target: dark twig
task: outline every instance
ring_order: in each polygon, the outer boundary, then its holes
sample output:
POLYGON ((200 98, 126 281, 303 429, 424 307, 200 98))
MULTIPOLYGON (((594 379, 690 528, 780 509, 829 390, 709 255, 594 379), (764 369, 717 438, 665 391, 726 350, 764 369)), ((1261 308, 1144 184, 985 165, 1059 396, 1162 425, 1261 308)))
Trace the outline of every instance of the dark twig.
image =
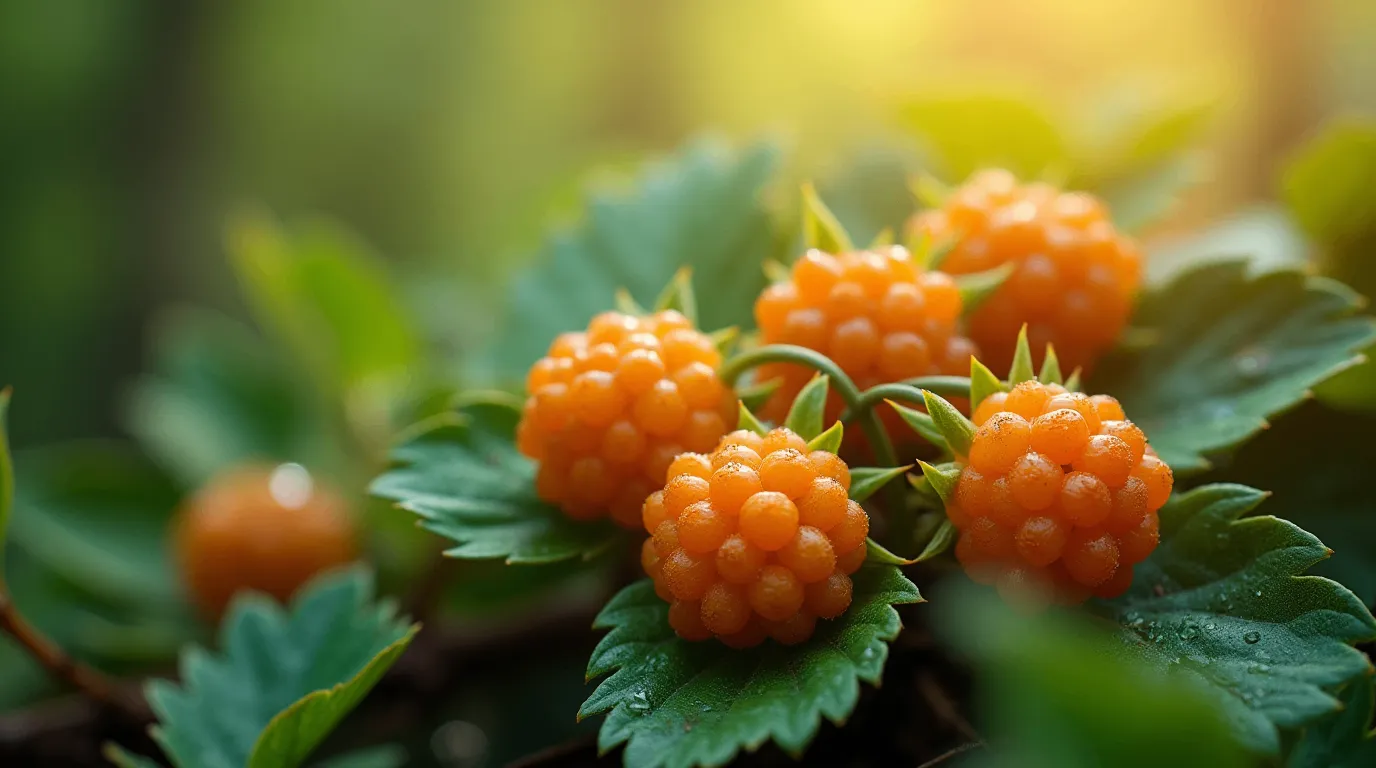
POLYGON ((923 671, 918 678, 917 685, 923 697, 936 715, 966 738, 978 742, 982 738, 969 721, 960 713, 957 705, 946 693, 929 671, 923 671))
POLYGON ((970 751, 984 747, 984 743, 976 741, 964 744, 956 747, 934 758, 919 765, 918 768, 930 768, 941 764, 950 759, 970 751))

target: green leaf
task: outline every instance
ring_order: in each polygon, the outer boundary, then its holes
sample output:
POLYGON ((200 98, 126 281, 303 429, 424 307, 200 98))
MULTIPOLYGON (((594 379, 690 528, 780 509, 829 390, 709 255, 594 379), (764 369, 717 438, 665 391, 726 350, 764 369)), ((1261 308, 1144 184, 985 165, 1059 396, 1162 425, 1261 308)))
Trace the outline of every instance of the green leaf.
POLYGON ((948 518, 942 521, 936 531, 928 541, 921 553, 916 557, 915 562, 926 562, 946 552, 955 542, 958 536, 958 531, 950 521, 948 518))
POLYGON ((1099 191, 1109 209, 1113 222, 1121 232, 1138 233, 1160 220, 1175 206, 1186 191, 1208 177, 1209 164, 1207 157, 1199 152, 1182 152, 1130 177, 1112 182, 1099 191))
POLYGON ((848 611, 836 620, 819 622, 814 636, 802 645, 787 647, 770 642, 751 650, 733 650, 714 641, 691 644, 678 638, 667 623, 668 605, 655 595, 652 583, 645 579, 622 590, 598 616, 594 627, 611 629, 594 650, 587 672, 589 679, 612 673, 584 703, 579 717, 608 713, 598 740, 603 753, 625 743, 624 764, 630 768, 681 768, 725 765, 743 751, 753 751, 772 739, 791 755, 801 755, 819 728, 822 717, 840 724, 858 702, 861 682, 878 683, 888 654, 887 642, 897 637, 902 623, 892 605, 921 602, 919 590, 893 566, 867 565, 854 575, 853 601, 848 611))
POLYGON ((1286 763, 1287 768, 1365 768, 1376 764, 1376 733, 1370 730, 1376 699, 1372 674, 1366 674, 1352 681, 1345 689, 1341 697, 1343 709, 1306 728, 1302 737, 1291 752, 1286 763))
POLYGON ((316 768, 402 768, 408 763, 409 757, 405 748, 397 744, 387 744, 358 750, 334 757, 328 760, 315 764, 316 768))
POLYGON ((548 563, 578 557, 588 560, 607 550, 623 536, 610 521, 577 522, 538 498, 535 491, 535 465, 517 451, 513 440, 520 413, 502 404, 474 403, 460 409, 458 423, 443 420, 392 450, 392 468, 374 481, 371 493, 421 517, 424 528, 459 543, 445 553, 451 557, 467 559, 505 558, 508 563, 548 563))
POLYGON ((907 559, 897 555, 887 549, 871 538, 866 538, 867 555, 866 562, 880 565, 903 566, 910 565, 917 561, 907 559))
POLYGON ((834 453, 839 453, 843 438, 843 424, 839 421, 810 441, 808 445, 809 449, 813 451, 819 450, 834 453))
MULTIPOLYGON (((890 143, 875 143, 849 153, 824 176, 818 179, 817 190, 854 244, 871 243, 870 248, 877 247, 884 233, 902 233, 915 208, 908 182, 922 165, 911 148, 890 143)), ((804 249, 801 242, 788 253, 801 253, 804 249)))
POLYGON ((1082 368, 1078 367, 1065 379, 1064 385, 1068 392, 1084 392, 1081 381, 1082 373, 1082 368))
POLYGON ((961 471, 960 466, 953 462, 935 465, 923 461, 919 463, 924 477, 936 492, 944 504, 949 504, 954 495, 961 471))
POLYGON ((1014 354, 1009 373, 1008 384, 1010 388, 1024 381, 1035 380, 1036 376, 1029 343, 1026 324, 1024 324, 1019 331, 1014 354))
POLYGON ((1376 203, 1371 194, 1371 179, 1376 177, 1376 123, 1368 118, 1349 117, 1334 121, 1296 155, 1285 170, 1282 180, 1282 196, 1294 217, 1309 236, 1323 244, 1340 246, 1362 240, 1376 230, 1376 203))
POLYGON ((943 398, 927 390, 922 390, 927 411, 944 438, 946 444, 956 456, 967 456, 975 430, 973 424, 950 403, 943 398))
POLYGON ((942 208, 952 192, 951 187, 928 172, 921 172, 914 177, 910 188, 914 197, 923 207, 931 209, 942 208))
POLYGON ((903 421, 924 439, 940 449, 949 450, 946 438, 931 415, 902 405, 892 400, 884 401, 898 414, 903 421))
POLYGON ((784 422, 784 426, 796 433, 805 440, 811 440, 822 432, 824 420, 824 414, 829 388, 829 380, 827 376, 819 374, 813 377, 801 390, 792 404, 784 422))
POLYGON ((9 531, 8 527, 14 500, 14 474, 8 439, 7 424, 8 409, 11 398, 11 390, 6 388, 0 391, 0 570, 3 567, 5 544, 9 531))
POLYGON ((738 418, 738 428, 749 430, 761 436, 766 435, 769 431, 758 419, 747 405, 743 398, 739 403, 738 418))
POLYGON ((1288 522, 1270 516, 1244 517, 1258 506, 1267 494, 1241 485, 1209 485, 1175 497, 1160 511, 1160 546, 1138 567, 1129 593, 1101 606, 1121 627, 1122 640, 1148 664, 1195 682, 1225 715, 1237 739, 1251 750, 1274 755, 1280 751, 1280 730, 1300 727, 1337 709, 1338 703, 1329 692, 1368 669, 1367 658, 1350 644, 1376 638, 1376 621, 1353 593, 1337 583, 1303 573, 1330 553, 1318 539, 1288 522))
POLYGON ((941 595, 938 626, 953 648, 973 658, 976 676, 975 700, 987 746, 958 764, 966 766, 1085 768, 1158 768, 1164 764, 1184 768, 1239 768, 1256 764, 1232 737, 1225 718, 1196 684, 1180 675, 1162 675, 1124 656, 1113 637, 1078 614, 1065 612, 1032 615, 1010 610, 988 592, 968 589, 941 595))
POLYGON ((851 470, 851 484, 849 494, 850 498, 858 502, 862 502, 868 499, 890 482, 906 473, 912 467, 906 466, 883 468, 859 467, 851 470))
POLYGON ((1063 384, 1063 376, 1060 367, 1059 361, 1053 345, 1048 343, 1046 347, 1042 368, 1038 376, 1038 381, 1044 384, 1063 384))
POLYGON ((1017 266, 1015 262, 1010 262, 982 272, 960 275, 954 278, 962 300, 962 312, 967 318, 998 290, 1011 275, 1017 266))
POLYGON ((971 363, 971 406, 972 412, 991 394, 1001 391, 1006 391, 1006 385, 994 375, 986 365, 972 356, 971 363))
POLYGON ((679 269, 690 266, 699 284, 714 287, 710 293, 697 297, 702 329, 713 329, 733 325, 751 327, 753 301, 766 284, 761 267, 775 245, 770 217, 760 194, 775 172, 778 153, 771 145, 757 145, 737 152, 707 141, 689 145, 665 161, 647 164, 632 188, 620 195, 597 194, 588 201, 586 219, 577 230, 555 233, 513 286, 506 317, 489 350, 496 375, 518 380, 559 333, 584 327, 591 317, 610 306, 617 287, 625 287, 638 302, 648 305, 679 269))
POLYGON ((182 654, 181 685, 156 680, 147 686, 147 696, 160 722, 151 732, 168 757, 181 768, 290 768, 301 764, 326 735, 361 701, 410 642, 419 627, 397 618, 390 602, 374 603, 372 575, 364 568, 354 568, 315 579, 295 597, 289 611, 259 595, 237 598, 221 627, 219 657, 195 646, 182 654))
POLYGON ((815 249, 834 254, 846 253, 855 249, 849 236, 835 216, 821 200, 812 184, 807 183, 802 188, 804 246, 809 249, 815 249))
POLYGON ((1159 454, 1180 475, 1209 467, 1206 455, 1230 449, 1264 427, 1267 418, 1297 404, 1311 387, 1354 362, 1358 350, 1376 338, 1376 322, 1356 315, 1358 299, 1340 284, 1288 270, 1248 277, 1244 261, 1204 265, 1183 275, 1168 286, 1145 294, 1134 321, 1159 333, 1159 344, 1106 360, 1089 384, 1090 391, 1111 393, 1121 401, 1130 418, 1142 428, 1159 454))
POLYGON ((990 166, 1005 167, 1024 178, 1037 176, 1050 167, 1069 164, 1070 155, 1065 139, 1052 117, 1037 104, 1019 97, 999 94, 974 94, 922 98, 907 104, 900 113, 900 120, 934 155, 948 180, 962 180, 975 171, 990 166))

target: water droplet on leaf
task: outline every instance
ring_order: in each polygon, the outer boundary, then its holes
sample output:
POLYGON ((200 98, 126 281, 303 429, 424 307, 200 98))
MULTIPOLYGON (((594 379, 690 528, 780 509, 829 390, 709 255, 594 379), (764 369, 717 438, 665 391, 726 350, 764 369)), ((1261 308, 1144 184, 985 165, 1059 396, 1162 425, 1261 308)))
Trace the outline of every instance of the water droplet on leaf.
POLYGON ((1256 644, 1260 639, 1260 635, 1257 631, 1246 632, 1243 638, 1245 643, 1250 644, 1256 644))

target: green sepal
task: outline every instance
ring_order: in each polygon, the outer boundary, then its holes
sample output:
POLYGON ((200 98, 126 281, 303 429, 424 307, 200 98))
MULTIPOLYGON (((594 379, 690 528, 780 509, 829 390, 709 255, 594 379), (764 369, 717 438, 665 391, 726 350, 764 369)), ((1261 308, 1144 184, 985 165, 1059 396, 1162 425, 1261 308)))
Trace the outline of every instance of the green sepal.
POLYGON ((810 440, 818 436, 823 431, 824 412, 829 391, 829 378, 825 375, 817 374, 804 386, 795 399, 785 419, 784 426, 799 435, 805 440, 810 440))
POLYGON ((1020 330, 1018 336, 1013 360, 1010 368, 1008 382, 1010 388, 1022 382, 1036 379, 1036 374, 1033 365, 1026 323, 1020 330))
POLYGON ((789 267, 783 263, 775 259, 768 259, 763 264, 763 271, 768 281, 773 284, 786 282, 791 279, 791 271, 789 267))
POLYGON ((939 208, 943 206, 951 194, 951 187, 930 173, 923 172, 912 178, 909 183, 910 191, 917 202, 926 208, 939 208))
POLYGON ((823 451, 835 454, 839 452, 843 439, 844 428, 842 422, 836 421, 830 428, 810 440, 808 444, 809 451, 823 451))
POLYGON ((944 435, 929 414, 902 405, 892 400, 884 401, 897 412, 901 419, 924 439, 943 450, 949 450, 949 446, 944 435))
POLYGON ((678 269, 670 281, 657 298, 654 305, 654 311, 676 310, 684 315, 691 322, 694 327, 698 327, 699 322, 696 298, 692 283, 692 267, 684 266, 678 269))
POLYGON ((835 216, 821 200, 812 184, 808 182, 802 186, 804 243, 807 248, 815 248, 828 253, 837 254, 853 251, 854 247, 848 234, 835 216))
POLYGON ((914 257, 915 261, 929 271, 935 271, 940 270, 948 256, 954 251, 957 241, 956 237, 949 237, 937 242, 932 242, 925 238, 921 241, 922 257, 918 258, 914 257))
POLYGON ((714 331, 707 335, 723 358, 730 356, 734 350, 741 337, 741 333, 738 326, 731 326, 714 331))
POLYGON ((913 562, 918 563, 933 559, 947 551, 954 543, 959 533, 949 519, 944 519, 922 551, 913 562))
POLYGON ((863 467, 850 470, 851 484, 849 492, 850 498, 857 502, 863 502, 894 479, 902 475, 911 469, 911 464, 899 467, 887 468, 879 468, 863 467))
POLYGON ((646 316, 648 313, 634 298, 626 288, 621 287, 616 289, 613 304, 616 310, 624 314, 635 316, 646 316))
POLYGON ((1053 345, 1048 343, 1046 347, 1044 361, 1040 373, 1038 377, 1038 381, 1043 384, 1063 384, 1063 378, 1058 358, 1053 345))
POLYGON ((866 538, 867 554, 866 561, 886 565, 905 566, 913 564, 915 560, 907 559, 897 555, 884 547, 871 538, 866 538))
POLYGON ((957 456, 964 456, 968 454, 975 431, 975 426, 948 401, 928 390, 922 390, 927 412, 934 421, 950 450, 957 456))
POLYGON ((971 386, 971 409, 973 413, 986 398, 994 393, 1007 390, 1005 384, 994 375, 990 369, 976 358, 972 357, 970 378, 971 386))
POLYGON ((892 227, 883 227, 875 236, 871 241, 868 248, 873 249, 882 248, 894 245, 896 241, 894 231, 892 227))
POLYGON ((982 272, 958 276, 954 278, 962 300, 962 315, 967 318, 995 293, 1012 274, 1017 266, 1015 262, 1009 262, 982 272))
POLYGON ((747 405, 743 399, 739 404, 737 429, 748 430, 758 435, 763 436, 767 435, 769 430, 762 424, 747 405))
POLYGON ((919 464, 924 477, 945 504, 949 505, 952 501, 961 472, 960 467, 954 463, 946 463, 935 465, 920 460, 919 464))
POLYGON ((1068 392, 1078 392, 1082 391, 1082 368, 1076 367, 1065 381, 1064 384, 1068 392))
POLYGON ((770 380, 753 384, 747 387, 737 389, 736 395, 742 406, 752 411, 762 408, 782 384, 782 379, 775 378, 770 380))

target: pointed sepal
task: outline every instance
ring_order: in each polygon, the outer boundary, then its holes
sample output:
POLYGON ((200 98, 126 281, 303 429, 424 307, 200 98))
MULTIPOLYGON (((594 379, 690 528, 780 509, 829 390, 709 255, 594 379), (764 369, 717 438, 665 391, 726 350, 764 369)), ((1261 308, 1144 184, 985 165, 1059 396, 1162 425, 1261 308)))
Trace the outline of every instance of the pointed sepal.
POLYGON ((761 382, 737 389, 737 397, 743 406, 753 411, 758 410, 764 406, 782 384, 782 380, 777 378, 761 382))
POLYGON ((785 419, 784 426, 791 430, 806 440, 810 440, 818 436, 823 431, 824 412, 829 391, 829 378, 821 374, 815 376, 804 386, 795 399, 785 419))
POLYGON ((854 246, 848 234, 835 216, 822 201, 811 182, 802 186, 804 242, 806 247, 818 249, 833 254, 846 253, 854 250, 854 246))
POLYGON ((946 463, 935 465, 924 462, 919 462, 924 477, 942 500, 943 504, 948 505, 952 502, 959 479, 961 471, 960 467, 954 463, 946 463))
POLYGON ((1034 380, 1036 375, 1033 365, 1028 336, 1027 327, 1025 323, 1020 330, 1018 336, 1013 359, 1009 373, 1008 384, 1010 388, 1024 381, 1034 380))
POLYGON ((911 464, 899 467, 887 468, 876 468, 864 467, 851 470, 851 485, 849 491, 850 498, 857 502, 863 502, 891 481, 901 476, 911 469, 911 464))
POLYGON ((1038 377, 1038 381, 1043 384, 1063 384, 1063 378, 1058 358, 1053 345, 1048 343, 1046 347, 1044 361, 1038 377))
POLYGON ((946 552, 956 541, 959 533, 949 519, 944 519, 933 534, 920 554, 915 558, 914 562, 926 562, 946 552))
POLYGON ((975 431, 975 426, 948 401, 928 390, 922 390, 927 411, 953 454, 962 457, 968 455, 975 431))
POLYGON ((832 426, 809 441, 808 445, 809 451, 823 451, 831 453, 838 453, 842 445, 844 430, 843 424, 837 420, 832 426))
POLYGON ((759 420, 742 399, 739 404, 737 429, 746 430, 753 432, 763 437, 768 434, 768 430, 759 420))
POLYGON ((697 303, 692 283, 692 268, 686 266, 679 269, 657 299, 654 306, 655 311, 676 310, 683 314, 696 328, 699 324, 697 303))
POLYGON ((995 293, 1013 273, 1016 267, 1015 262, 1009 262, 997 267, 981 272, 957 276, 955 281, 962 300, 962 314, 967 318, 995 293))
POLYGON ((884 547, 871 538, 866 538, 867 552, 867 561, 886 565, 903 566, 911 565, 917 561, 898 556, 884 547))
POLYGON ((943 433, 929 414, 915 409, 904 406, 892 400, 884 401, 899 415, 902 420, 925 440, 942 449, 951 450, 943 433))
POLYGON ((971 394, 971 409, 973 413, 985 399, 996 392, 1006 391, 1006 387, 1002 381, 998 379, 988 367, 972 356, 971 361, 970 386, 971 394))

